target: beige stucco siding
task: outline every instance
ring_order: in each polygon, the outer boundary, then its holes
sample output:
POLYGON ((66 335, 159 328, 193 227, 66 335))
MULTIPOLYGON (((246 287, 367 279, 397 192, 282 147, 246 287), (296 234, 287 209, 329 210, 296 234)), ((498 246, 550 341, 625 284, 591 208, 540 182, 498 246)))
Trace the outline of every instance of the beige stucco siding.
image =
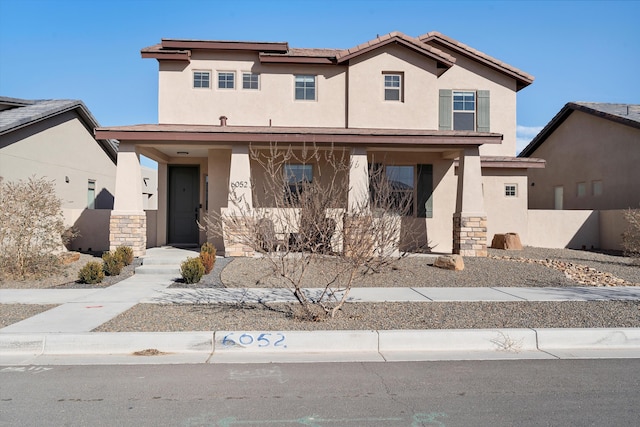
POLYGON ((527 244, 528 240, 527 193, 527 181, 526 170, 500 169, 483 168, 483 191, 487 216, 487 236, 489 245, 494 235, 513 232, 518 233, 523 244, 527 244), (505 185, 516 185, 516 196, 505 196, 505 185))
POLYGON ((332 66, 278 65, 261 65, 257 53, 220 53, 214 54, 194 53, 189 64, 182 62, 161 61, 159 76, 159 123, 204 124, 220 124, 219 116, 227 116, 229 125, 264 126, 298 126, 345 127, 345 68, 332 66), (316 75, 316 100, 294 100, 294 75, 316 75), (258 73, 261 87, 257 90, 242 89, 242 72, 258 73), (211 77, 210 88, 193 88, 193 71, 209 71, 211 77), (231 89, 218 89, 218 72, 235 72, 235 87, 231 89))
POLYGON ((640 153, 640 130, 579 111, 574 111, 566 119, 530 156, 546 159, 546 169, 530 169, 529 180, 534 185, 529 192, 529 206, 533 209, 554 209, 554 187, 563 185, 563 209, 622 209, 640 206, 640 153), (593 185, 595 181, 602 181, 602 194, 598 196, 593 194, 593 185), (585 195, 578 198, 578 183, 584 183, 585 195))
POLYGON ((349 127, 358 128, 437 129, 438 93, 436 86, 436 64, 434 60, 396 45, 390 45, 362 55, 351 61, 348 78, 349 127), (401 85, 402 97, 401 101, 384 101, 384 73, 400 74, 402 79, 401 85))
POLYGON ((484 90, 490 91, 490 131, 502 134, 504 138, 501 145, 487 145, 480 147, 480 154, 484 156, 515 156, 516 152, 516 83, 514 79, 460 55, 453 55, 457 58, 455 65, 441 75, 437 80, 436 97, 438 89, 467 90, 471 91, 484 90))
POLYGON ((113 208, 113 197, 115 193, 115 179, 116 167, 82 123, 74 112, 67 112, 0 137, 0 176, 9 181, 29 178, 31 176, 44 177, 55 182, 56 190, 64 208, 77 209, 87 208, 88 180, 95 180, 95 194, 98 208, 109 209, 113 208))

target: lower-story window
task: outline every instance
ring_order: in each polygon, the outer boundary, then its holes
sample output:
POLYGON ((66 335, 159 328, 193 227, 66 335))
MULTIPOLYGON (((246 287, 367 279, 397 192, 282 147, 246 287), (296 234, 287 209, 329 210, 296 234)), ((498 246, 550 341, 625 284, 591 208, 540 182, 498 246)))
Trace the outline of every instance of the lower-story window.
POLYGON ((392 165, 372 164, 370 168, 370 186, 372 205, 378 207, 390 208, 405 216, 415 216, 421 218, 433 218, 433 169, 432 165, 392 165))
POLYGON ((284 176, 286 184, 284 191, 285 191, 285 201, 292 203, 297 203, 300 199, 300 197, 304 191, 305 185, 312 183, 313 177, 313 169, 311 164, 284 164, 284 176))
POLYGON ((508 197, 517 197, 517 185, 515 184, 505 184, 505 196, 508 197))

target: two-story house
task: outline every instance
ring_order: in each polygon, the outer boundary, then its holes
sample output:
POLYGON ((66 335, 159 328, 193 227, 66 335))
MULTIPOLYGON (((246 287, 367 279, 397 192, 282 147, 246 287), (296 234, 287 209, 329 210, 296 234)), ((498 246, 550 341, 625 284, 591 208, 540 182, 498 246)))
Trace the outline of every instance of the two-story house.
MULTIPOLYGON (((159 123, 96 129, 96 137, 120 140, 114 211, 111 217, 111 245, 133 245, 137 254, 144 253, 146 224, 141 197, 139 157, 140 153, 158 162, 158 214, 154 232, 156 244, 202 244, 208 237, 196 227, 195 218, 229 208, 232 184, 249 183, 257 170, 250 156, 250 148, 263 148, 275 143, 298 148, 305 144, 349 149, 353 167, 348 177, 349 197, 344 209, 369 196, 368 164, 379 163, 401 179, 405 189, 412 192, 413 207, 404 222, 419 226, 420 240, 430 243, 439 252, 453 252, 471 256, 485 256, 487 241, 496 233, 517 232, 526 243, 527 223, 527 169, 544 167, 543 160, 516 158, 516 93, 534 81, 530 75, 435 31, 416 38, 394 32, 349 49, 291 49, 287 43, 163 39, 160 44, 142 49, 142 58, 155 58, 159 65, 159 123)), ((243 249, 224 247, 224 241, 215 241, 217 248, 238 256, 243 249)), ((312 165, 302 173, 314 177, 320 165, 312 165)), ((246 187, 246 200, 251 208, 251 186, 246 187)))

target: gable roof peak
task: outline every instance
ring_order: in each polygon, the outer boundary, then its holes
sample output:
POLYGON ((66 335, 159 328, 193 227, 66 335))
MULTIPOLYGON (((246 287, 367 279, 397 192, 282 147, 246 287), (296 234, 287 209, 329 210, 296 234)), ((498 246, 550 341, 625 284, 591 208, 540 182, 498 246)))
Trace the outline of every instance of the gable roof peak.
POLYGON ((351 59, 378 48, 393 43, 397 43, 437 61, 439 65, 449 69, 455 62, 455 58, 441 50, 423 43, 419 40, 415 38, 398 31, 394 31, 380 36, 379 34, 376 38, 351 48, 342 50, 336 56, 338 63, 343 63, 351 59))
POLYGON ((469 46, 443 34, 437 31, 432 31, 418 37, 421 42, 430 44, 433 43, 470 58, 511 77, 515 79, 517 83, 517 91, 531 84, 534 80, 534 76, 527 73, 469 46))

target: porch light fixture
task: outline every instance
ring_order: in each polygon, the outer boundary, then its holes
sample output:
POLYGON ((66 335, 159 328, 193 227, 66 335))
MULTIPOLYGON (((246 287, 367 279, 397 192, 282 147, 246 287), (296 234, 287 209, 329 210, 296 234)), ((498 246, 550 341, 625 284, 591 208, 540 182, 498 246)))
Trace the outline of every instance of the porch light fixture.
POLYGON ((179 151, 178 150, 177 155, 187 155, 190 153, 186 151, 179 151))

